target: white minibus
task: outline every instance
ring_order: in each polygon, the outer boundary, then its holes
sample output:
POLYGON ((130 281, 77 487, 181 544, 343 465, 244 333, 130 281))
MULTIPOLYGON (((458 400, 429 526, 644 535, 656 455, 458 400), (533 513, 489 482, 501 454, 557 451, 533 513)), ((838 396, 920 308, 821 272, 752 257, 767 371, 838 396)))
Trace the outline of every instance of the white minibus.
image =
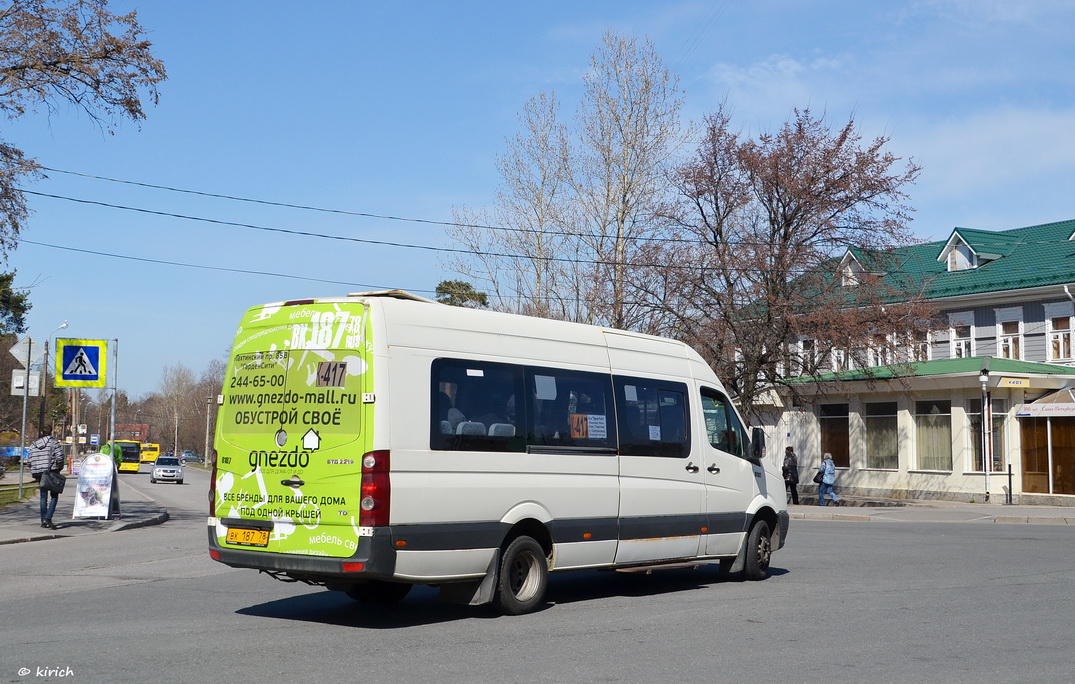
POLYGON ((525 614, 543 604, 548 573, 582 569, 634 570, 717 561, 724 570, 757 580, 768 576, 771 553, 783 546, 789 528, 785 488, 776 466, 764 459, 764 434, 757 428, 750 434, 715 374, 695 351, 679 341, 587 325, 445 305, 398 291, 274 303, 251 308, 242 319, 231 352, 219 406, 208 525, 210 557, 232 567, 257 569, 278 579, 324 586, 363 602, 390 603, 401 600, 414 584, 437 585, 442 599, 475 605, 491 603, 505 614, 525 614))

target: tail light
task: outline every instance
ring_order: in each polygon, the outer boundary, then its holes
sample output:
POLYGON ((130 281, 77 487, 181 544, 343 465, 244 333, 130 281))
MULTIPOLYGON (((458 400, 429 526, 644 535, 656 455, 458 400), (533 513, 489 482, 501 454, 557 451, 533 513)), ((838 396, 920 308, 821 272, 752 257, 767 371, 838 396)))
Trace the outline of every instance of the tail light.
POLYGON ((373 451, 364 455, 362 462, 362 474, 359 525, 365 527, 376 527, 387 526, 389 522, 390 499, 391 489, 390 482, 389 451, 373 451))

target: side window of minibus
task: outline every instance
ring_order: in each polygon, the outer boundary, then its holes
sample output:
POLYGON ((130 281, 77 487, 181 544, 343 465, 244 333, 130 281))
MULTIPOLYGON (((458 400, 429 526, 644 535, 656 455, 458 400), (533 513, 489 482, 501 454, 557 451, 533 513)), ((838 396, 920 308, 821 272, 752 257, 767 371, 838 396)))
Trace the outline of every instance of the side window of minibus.
POLYGON ((745 429, 727 398, 723 394, 712 388, 704 387, 701 390, 701 399, 708 440, 713 447, 725 452, 740 456, 745 456, 745 429))
POLYGON ((610 380, 608 376, 594 373, 545 368, 527 368, 526 379, 529 418, 526 439, 528 445, 571 448, 614 449, 615 445, 612 423, 613 417, 610 380))
POLYGON ((523 444, 516 402, 522 387, 522 368, 518 366, 457 359, 435 359, 431 368, 430 445, 433 450, 521 451, 523 444))
POLYGON ((623 455, 686 457, 690 450, 689 412, 687 402, 687 389, 686 384, 649 379, 618 376, 614 378, 620 451, 623 455))

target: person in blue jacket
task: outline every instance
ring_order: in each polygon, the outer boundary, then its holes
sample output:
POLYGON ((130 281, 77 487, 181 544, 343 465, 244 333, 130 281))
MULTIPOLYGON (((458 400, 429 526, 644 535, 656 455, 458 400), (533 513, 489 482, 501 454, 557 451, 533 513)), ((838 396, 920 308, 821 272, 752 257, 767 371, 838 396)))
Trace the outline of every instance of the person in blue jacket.
POLYGON ((833 490, 836 480, 836 473, 834 464, 831 453, 826 452, 823 456, 823 460, 818 470, 822 473, 822 481, 819 485, 819 506, 826 506, 825 497, 827 493, 830 496, 834 505, 839 507, 840 501, 833 490))

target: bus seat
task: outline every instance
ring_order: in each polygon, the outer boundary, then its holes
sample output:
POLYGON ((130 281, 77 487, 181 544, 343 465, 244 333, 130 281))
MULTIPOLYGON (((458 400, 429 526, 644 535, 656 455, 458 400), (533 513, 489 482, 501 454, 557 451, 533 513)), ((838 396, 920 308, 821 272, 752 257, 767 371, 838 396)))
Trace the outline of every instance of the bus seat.
POLYGON ((515 434, 515 426, 508 423, 494 423, 490 425, 488 435, 495 437, 513 437, 515 434))
POLYGON ((484 423, 473 421, 465 421, 459 423, 456 427, 456 434, 461 435, 487 435, 484 423))

